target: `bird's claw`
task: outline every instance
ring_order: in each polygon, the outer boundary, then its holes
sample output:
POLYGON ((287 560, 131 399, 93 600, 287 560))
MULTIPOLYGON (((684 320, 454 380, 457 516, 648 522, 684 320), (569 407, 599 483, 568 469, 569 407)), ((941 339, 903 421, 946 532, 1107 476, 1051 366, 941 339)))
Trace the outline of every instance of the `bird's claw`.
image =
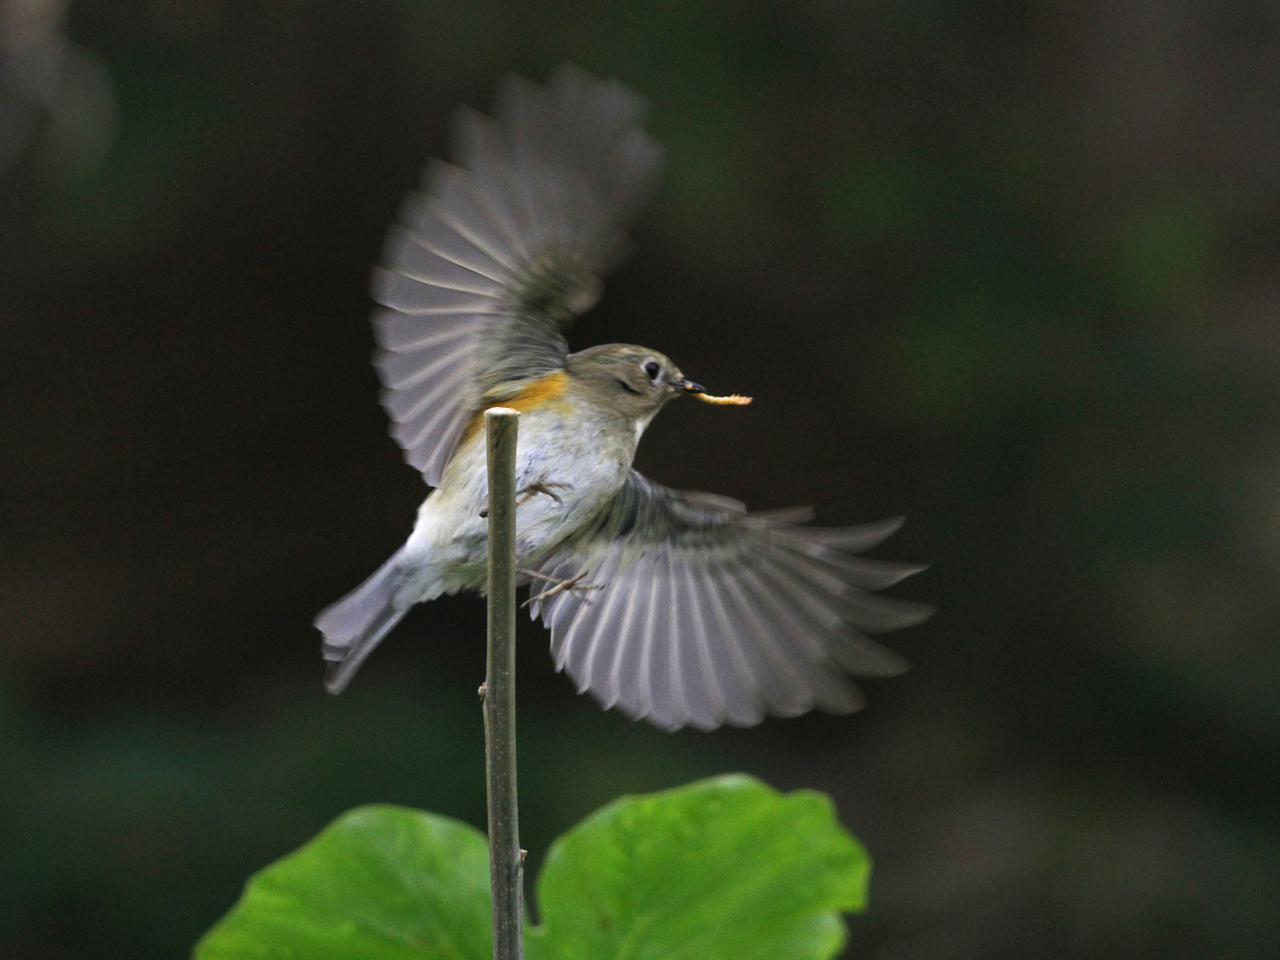
MULTIPOLYGON (((516 502, 517 507, 523 504, 537 494, 543 494, 552 498, 558 505, 563 506, 564 502, 561 496, 555 492, 555 488, 570 490, 574 489, 573 484, 547 481, 538 481, 517 491, 516 502)), ((490 511, 487 506, 480 511, 479 517, 487 518, 490 511)))
POLYGON ((538 494, 543 494, 550 497, 559 505, 563 506, 563 499, 555 491, 556 487, 567 491, 573 489, 573 484, 547 481, 539 481, 529 485, 517 492, 517 507, 538 494))
POLYGON ((536 595, 530 597, 521 605, 526 607, 534 603, 545 600, 567 591, 582 602, 590 602, 590 592, 604 589, 604 585, 594 584, 582 584, 581 582, 587 575, 587 570, 569 579, 562 579, 551 577, 535 571, 518 568, 520 573, 551 583, 553 585, 536 595))

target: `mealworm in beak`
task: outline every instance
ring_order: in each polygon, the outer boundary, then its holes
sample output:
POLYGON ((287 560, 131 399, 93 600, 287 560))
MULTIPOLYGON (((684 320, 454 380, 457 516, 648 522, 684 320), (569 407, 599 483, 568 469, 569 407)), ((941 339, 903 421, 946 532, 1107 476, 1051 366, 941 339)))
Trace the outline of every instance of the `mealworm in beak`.
POLYGON ((720 396, 714 396, 704 393, 695 393, 696 398, 704 402, 715 405, 747 405, 752 402, 752 398, 738 395, 720 396))

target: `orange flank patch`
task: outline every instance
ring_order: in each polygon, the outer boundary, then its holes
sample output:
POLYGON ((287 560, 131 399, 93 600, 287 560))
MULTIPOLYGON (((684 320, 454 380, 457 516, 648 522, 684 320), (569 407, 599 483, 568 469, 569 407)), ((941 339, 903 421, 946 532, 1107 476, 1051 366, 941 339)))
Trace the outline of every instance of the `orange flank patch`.
POLYGON ((487 409, 500 406, 516 410, 521 413, 525 413, 556 401, 564 392, 568 384, 568 374, 561 370, 552 373, 529 383, 513 396, 505 399, 489 401, 471 418, 464 430, 459 445, 467 443, 472 437, 483 429, 483 412, 487 409))

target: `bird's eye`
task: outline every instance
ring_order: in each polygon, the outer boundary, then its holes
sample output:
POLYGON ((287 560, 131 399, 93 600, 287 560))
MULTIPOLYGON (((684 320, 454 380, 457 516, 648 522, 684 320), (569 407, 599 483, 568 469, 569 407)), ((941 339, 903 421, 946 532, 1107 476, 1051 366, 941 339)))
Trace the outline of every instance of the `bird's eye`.
POLYGON ((644 364, 643 369, 651 380, 656 380, 661 370, 660 365, 655 361, 652 360, 644 364))

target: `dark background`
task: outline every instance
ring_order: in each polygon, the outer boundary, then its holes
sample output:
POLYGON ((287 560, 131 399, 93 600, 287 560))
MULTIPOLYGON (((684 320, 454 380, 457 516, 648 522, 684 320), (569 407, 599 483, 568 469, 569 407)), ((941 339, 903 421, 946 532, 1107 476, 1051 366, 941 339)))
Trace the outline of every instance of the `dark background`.
POLYGON ((53 0, 6 0, 9 69, 0 117, 0 475, 0 955, 13 960, 179 957, 235 900, 246 875, 299 845, 343 809, 372 800, 408 803, 482 824, 482 603, 468 596, 415 610, 339 699, 323 695, 314 613, 362 579, 405 538, 425 488, 388 437, 369 354, 367 277, 398 206, 428 158, 446 152, 448 114, 459 101, 487 109, 495 80, 510 69, 541 80, 562 59, 623 80, 651 99, 651 128, 670 151, 663 189, 636 234, 639 250, 574 334, 574 347, 628 340, 659 348, 712 391, 755 395, 746 410, 676 403, 652 426, 638 465, 661 483, 735 495, 758 509, 810 503, 832 525, 909 516, 878 556, 933 564, 893 593, 938 604, 934 619, 888 641, 915 664, 903 677, 865 685, 871 705, 858 715, 769 721, 756 729, 669 735, 600 710, 551 669, 544 630, 521 624, 521 823, 534 870, 552 838, 609 798, 734 769, 828 793, 875 859, 870 913, 851 919, 850 958, 1249 958, 1278 955, 1280 881, 1280 416, 1280 7, 1272 0, 858 0, 637 0, 629 3, 479 0, 85 0, 60 13, 53 0), (24 37, 68 54, 41 87, 16 51, 24 37))

